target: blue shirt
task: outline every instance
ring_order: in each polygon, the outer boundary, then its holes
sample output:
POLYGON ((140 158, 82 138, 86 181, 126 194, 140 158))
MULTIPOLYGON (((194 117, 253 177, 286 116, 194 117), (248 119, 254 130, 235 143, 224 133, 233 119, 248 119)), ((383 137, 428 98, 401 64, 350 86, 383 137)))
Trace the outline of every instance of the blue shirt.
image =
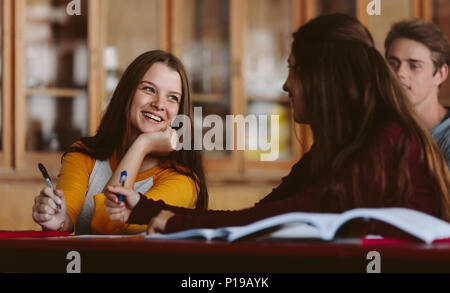
POLYGON ((447 108, 448 112, 441 122, 432 129, 431 132, 432 137, 435 139, 439 147, 445 158, 450 170, 450 108, 447 108))

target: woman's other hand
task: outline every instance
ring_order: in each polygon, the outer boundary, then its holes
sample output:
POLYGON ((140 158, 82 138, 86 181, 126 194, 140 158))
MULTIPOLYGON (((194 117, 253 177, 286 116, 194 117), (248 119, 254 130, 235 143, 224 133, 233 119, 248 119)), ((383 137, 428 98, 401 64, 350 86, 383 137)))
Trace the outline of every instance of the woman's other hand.
POLYGON ((64 195, 61 190, 57 190, 54 192, 51 188, 47 187, 42 189, 39 195, 35 198, 35 202, 32 209, 32 217, 35 222, 43 227, 44 229, 53 231, 60 230, 63 228, 66 217, 66 203, 64 195))
POLYGON ((114 186, 110 185, 105 189, 107 189, 105 203, 106 206, 105 211, 110 215, 110 219, 116 221, 120 221, 126 223, 130 216, 132 211, 139 201, 140 197, 139 193, 138 193, 131 189, 125 188, 121 186, 114 186), (123 195, 123 202, 119 203, 117 195, 123 195))
POLYGON ((162 210, 159 214, 151 219, 148 225, 147 232, 147 234, 157 234, 164 233, 166 228, 166 225, 169 219, 176 215, 175 214, 175 213, 166 210, 162 210))

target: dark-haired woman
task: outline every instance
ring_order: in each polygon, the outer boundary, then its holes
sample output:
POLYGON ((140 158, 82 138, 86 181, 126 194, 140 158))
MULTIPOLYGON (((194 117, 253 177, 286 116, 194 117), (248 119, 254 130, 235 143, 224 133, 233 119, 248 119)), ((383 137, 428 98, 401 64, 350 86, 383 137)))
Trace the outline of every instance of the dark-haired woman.
MULTIPOLYGON (((189 87, 184 67, 178 59, 169 53, 157 50, 144 53, 133 61, 125 71, 113 95, 95 136, 83 138, 74 144, 64 155, 56 192, 46 187, 36 198, 33 208, 33 219, 45 229, 52 230, 74 231, 78 234, 100 233, 105 234, 126 234, 143 232, 147 226, 127 224, 109 220, 109 215, 105 213, 105 197, 108 193, 105 186, 119 184, 121 171, 128 171, 124 187, 137 191, 154 200, 163 200, 172 205, 187 208, 207 208, 207 193, 200 154, 194 151, 174 151, 174 139, 175 132, 171 127, 171 123, 178 113, 190 116, 191 110, 189 87)), ((124 205, 128 205, 128 198, 124 198, 124 205)))
MULTIPOLYGON (((122 193, 131 198, 136 205, 127 219, 129 223, 149 223, 148 233, 164 233, 193 228, 243 225, 270 216, 295 211, 340 213, 346 210, 361 207, 405 207, 418 210, 446 220, 450 220, 450 176, 444 158, 426 130, 419 125, 406 96, 384 59, 374 47, 373 40, 366 28, 355 18, 340 14, 319 17, 302 26, 294 35, 291 53, 288 61, 289 73, 283 89, 289 93, 294 119, 297 123, 308 123, 314 132, 314 143, 310 151, 296 164, 278 187, 253 207, 238 211, 192 211, 168 205, 161 201, 149 200, 130 190, 118 187, 111 187, 111 193, 122 193)), ((106 204, 112 217, 117 206, 115 197, 109 196, 106 204)))

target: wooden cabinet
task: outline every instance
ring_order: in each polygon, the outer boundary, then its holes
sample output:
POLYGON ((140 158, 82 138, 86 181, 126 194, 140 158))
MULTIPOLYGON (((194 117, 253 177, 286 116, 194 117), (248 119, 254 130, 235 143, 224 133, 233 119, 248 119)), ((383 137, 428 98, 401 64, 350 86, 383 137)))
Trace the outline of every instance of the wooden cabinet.
POLYGON ((13 131, 12 130, 12 93, 12 78, 11 74, 12 68, 12 57, 13 55, 11 43, 12 33, 12 17, 11 19, 12 4, 11 0, 1 0, 0 3, 0 54, 0 167, 11 168, 12 164, 13 131))
MULTIPOLYGON (((39 176, 36 166, 37 162, 43 162, 54 176, 59 169, 62 151, 79 137, 94 134, 103 110, 106 106, 122 72, 135 57, 145 51, 158 48, 171 51, 180 57, 188 68, 193 92, 194 105, 202 109, 203 115, 216 114, 223 118, 227 115, 272 114, 280 116, 281 135, 276 143, 280 145, 280 159, 270 164, 272 169, 287 169, 299 156, 301 150, 293 135, 295 130, 290 115, 288 99, 281 89, 286 73, 286 62, 291 32, 302 22, 298 15, 301 4, 300 0, 284 0, 280 2, 271 0, 254 1, 218 0, 203 1, 189 0, 182 1, 146 0, 104 0, 80 1, 81 15, 68 15, 66 11, 67 1, 33 0, 3 1, 10 5, 10 20, 1 22, 14 24, 14 39, 10 39, 14 53, 14 68, 9 70, 13 75, 14 98, 10 95, 2 101, 2 129, 2 141, 9 141, 13 149, 7 150, 2 142, 2 159, 13 155, 12 161, 2 160, 2 167, 12 167, 17 173, 39 176), (246 41, 247 34, 258 42, 268 40, 276 42, 264 57, 253 42, 246 41), (5 131, 5 125, 12 125, 10 134, 5 131), (13 102, 15 115, 10 114, 13 102), (256 77, 262 65, 263 72, 256 77)), ((239 175, 252 168, 258 168, 258 151, 238 151, 234 149, 222 151, 204 151, 207 170, 230 171, 239 175)))
POLYGON ((38 162, 42 162, 51 169, 59 168, 60 154, 77 138, 88 135, 89 129, 89 100, 88 96, 89 68, 87 37, 88 35, 87 0, 81 1, 81 16, 69 16, 66 12, 66 1, 37 0, 15 0, 14 5, 15 38, 14 42, 15 62, 14 74, 15 95, 14 136, 15 166, 18 170, 35 169, 38 162))
MULTIPOLYGON (((224 171, 239 174, 258 169, 287 170, 308 147, 308 141, 304 146, 296 141, 295 129, 287 96, 281 89, 287 74, 287 61, 292 33, 302 22, 299 12, 303 3, 297 0, 256 0, 173 0, 171 8, 171 19, 175 20, 172 27, 170 42, 170 49, 182 59, 187 68, 192 87, 194 104, 201 116, 218 115, 224 126, 230 128, 226 122, 229 117, 256 118, 260 129, 262 123, 266 123, 268 135, 267 139, 246 125, 246 130, 241 132, 234 125, 229 129, 223 129, 222 139, 214 150, 204 152, 207 171, 224 171), (278 150, 278 159, 268 162, 260 162, 261 153, 268 153, 275 145, 278 150), (271 115, 277 115, 279 129, 276 133, 278 137, 270 137, 271 115), (273 142, 268 150, 261 151, 261 143, 273 142), (245 141, 245 151, 238 148, 237 140, 245 141), (234 140, 234 147, 231 151, 226 145, 230 140, 234 140), (256 142, 258 150, 251 149, 250 141, 256 142), (258 118, 263 115, 270 118, 266 121, 261 122, 258 118)), ((203 134, 207 133, 214 126, 203 124, 203 134)), ((306 127, 302 126, 300 130, 308 134, 306 127)))
MULTIPOLYGON (((293 31, 306 21, 320 14, 342 12, 358 16, 374 34, 379 49, 391 22, 397 20, 399 10, 402 18, 417 16, 432 19, 448 28, 448 1, 434 0, 383 1, 382 16, 367 16, 366 9, 369 0, 129 0, 80 0, 81 15, 67 15, 66 8, 68 0, 0 0, 1 51, 0 140, 0 174, 23 174, 33 177, 40 176, 36 167, 37 162, 43 162, 54 176, 59 170, 62 150, 79 137, 94 134, 103 111, 123 71, 136 56, 145 51, 158 48, 170 51, 181 58, 187 68, 191 85, 194 107, 201 107, 202 116, 214 114, 224 121, 227 115, 241 116, 278 115, 279 127, 277 139, 270 137, 270 118, 267 122, 269 135, 268 140, 279 146, 277 160, 261 163, 260 155, 269 151, 249 150, 249 140, 261 140, 260 134, 248 131, 240 133, 235 129, 233 139, 244 136, 246 150, 217 150, 204 152, 206 171, 222 171, 238 177, 254 170, 275 170, 287 172, 292 164, 308 149, 312 142, 312 135, 308 126, 293 124, 288 97, 281 89, 287 74, 287 60, 293 31)), ((445 96, 450 96, 448 83, 441 89, 445 96)), ((203 134, 211 128, 203 126, 203 134)), ((224 140, 230 138, 224 133, 224 140)))
POLYGON ((60 159, 63 151, 78 138, 94 134, 102 114, 123 70, 136 56, 145 51, 162 47, 167 32, 161 29, 159 19, 163 20, 165 1, 133 0, 128 1, 102 0, 80 1, 80 15, 69 15, 66 9, 69 2, 61 0, 16 0, 14 4, 14 20, 16 37, 14 41, 15 57, 15 84, 14 147, 14 168, 21 173, 39 175, 36 166, 37 162, 43 162, 52 174, 56 175, 60 167, 60 159))
MULTIPOLYGON (((144 51, 158 48, 173 52, 182 59, 188 70, 195 107, 202 106, 202 115, 215 114, 222 119, 227 115, 279 115, 279 159, 272 162, 260 162, 261 151, 205 151, 205 162, 210 193, 210 209, 237 209, 250 206, 269 192, 289 170, 291 166, 312 144, 312 134, 307 126, 294 125, 287 96, 280 90, 288 71, 286 61, 292 34, 301 24, 320 14, 339 12, 355 15, 372 31, 380 51, 391 22, 411 17, 420 17, 437 22, 449 36, 450 1, 446 0, 408 0, 382 1, 382 16, 367 16, 366 9, 369 0, 81 0, 81 15, 68 16, 64 8, 70 0, 0 0, 0 194, 4 204, 0 206, 0 228, 5 230, 22 229, 39 229, 30 216, 34 196, 45 186, 37 167, 37 162, 43 162, 54 178, 60 169, 61 150, 80 135, 93 135, 113 89, 125 68, 135 57, 144 51)), ((450 106, 450 81, 441 88, 441 95, 450 106)))
POLYGON ((168 27, 167 20, 167 12, 168 2, 159 0, 130 0, 126 1, 120 0, 102 0, 101 5, 100 31, 101 37, 101 45, 103 57, 103 62, 101 78, 104 92, 101 96, 105 98, 102 102, 102 109, 106 106, 118 82, 121 75, 129 64, 139 55, 149 50, 160 49, 167 50, 168 27))
MULTIPOLYGON (((444 32, 450 40, 450 1, 446 0, 433 0, 432 5, 432 18, 433 22, 437 24, 444 32)), ((450 77, 448 77, 446 82, 441 86, 440 93, 440 99, 445 105, 450 106, 450 77)))

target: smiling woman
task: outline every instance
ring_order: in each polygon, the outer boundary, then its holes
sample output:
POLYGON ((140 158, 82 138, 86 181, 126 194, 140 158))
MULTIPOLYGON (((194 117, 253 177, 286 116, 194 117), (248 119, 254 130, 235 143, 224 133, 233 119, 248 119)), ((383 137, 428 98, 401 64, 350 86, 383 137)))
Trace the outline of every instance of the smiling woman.
POLYGON ((178 113, 182 91, 181 84, 181 78, 177 71, 172 69, 163 63, 158 62, 152 65, 144 76, 137 89, 132 102, 130 116, 132 127, 133 135, 139 135, 140 133, 155 132, 161 131, 169 127, 172 121, 178 113))
MULTIPOLYGON (((74 231, 78 234, 94 233, 109 234, 123 234, 138 233, 145 230, 145 226, 113 222, 105 212, 104 196, 113 196, 107 187, 118 184, 120 173, 127 170, 127 178, 123 186, 155 200, 163 200, 177 206, 189 208, 205 208, 207 204, 207 194, 200 153, 196 151, 174 151, 171 141, 174 131, 170 126, 177 114, 191 115, 191 107, 189 87, 184 68, 180 61, 169 53, 157 50, 144 53, 132 62, 123 75, 113 95, 95 136, 83 138, 73 144, 64 155, 56 193, 46 188, 36 197, 33 209, 33 219, 45 229, 56 230, 74 231), (56 208, 56 203, 61 205, 61 209, 56 208)), ((131 199, 127 196, 121 206, 121 211, 125 212, 131 199)))

